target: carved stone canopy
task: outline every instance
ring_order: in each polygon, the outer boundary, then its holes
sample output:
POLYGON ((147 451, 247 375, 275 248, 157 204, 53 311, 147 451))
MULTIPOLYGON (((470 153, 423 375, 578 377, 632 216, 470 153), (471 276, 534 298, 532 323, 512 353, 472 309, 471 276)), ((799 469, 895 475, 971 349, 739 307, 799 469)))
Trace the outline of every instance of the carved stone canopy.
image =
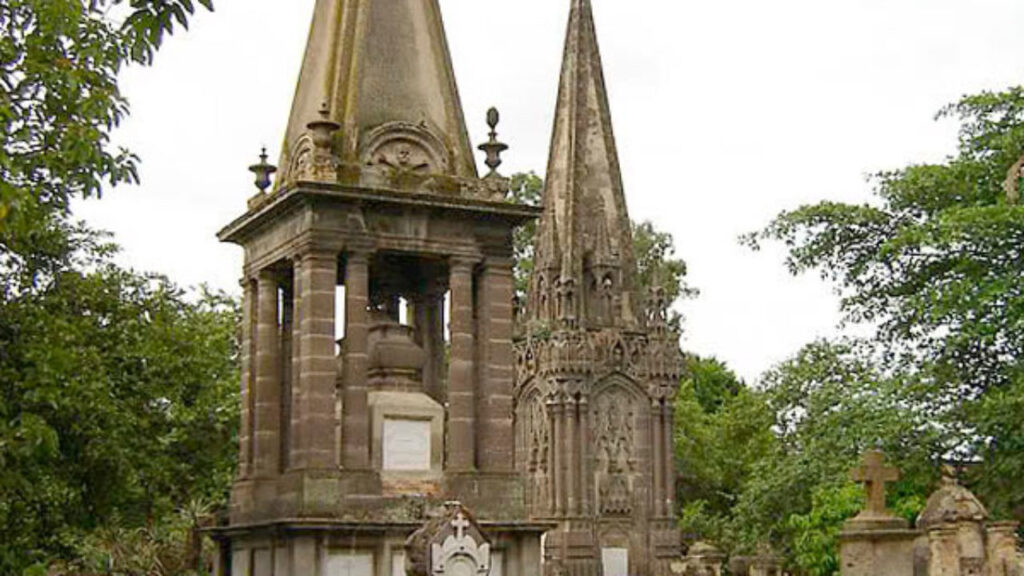
POLYGON ((442 512, 409 537, 405 544, 406 554, 406 572, 408 576, 487 576, 491 569, 490 540, 485 536, 471 513, 458 502, 451 502, 446 504, 442 512))

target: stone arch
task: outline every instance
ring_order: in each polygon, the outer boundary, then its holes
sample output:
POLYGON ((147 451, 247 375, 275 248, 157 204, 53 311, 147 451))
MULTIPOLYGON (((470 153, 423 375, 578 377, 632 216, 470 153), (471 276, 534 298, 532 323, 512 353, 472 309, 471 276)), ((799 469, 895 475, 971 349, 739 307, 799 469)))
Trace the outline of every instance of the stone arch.
POLYGON ((548 389, 542 378, 531 378, 522 388, 516 399, 515 417, 516 467, 519 472, 525 475, 527 484, 527 501, 529 506, 537 511, 541 510, 547 505, 549 498, 547 479, 551 464, 552 436, 547 408, 548 389))
POLYGON ((627 565, 619 568, 625 568, 627 574, 644 573, 638 569, 641 560, 639 551, 643 548, 638 539, 639 531, 634 530, 631 525, 620 523, 612 523, 602 526, 597 535, 600 558, 605 570, 609 570, 615 564, 624 560, 627 565), (626 550, 625 558, 615 558, 614 552, 626 550))
POLYGON ((423 174, 434 174, 447 173, 449 168, 448 153, 443 141, 434 134, 426 125, 403 122, 391 122, 378 127, 366 133, 360 148, 360 157, 363 164, 369 166, 384 166, 404 173, 423 174))
POLYGON ((292 144, 286 171, 282 178, 279 178, 279 183, 287 181, 292 182, 303 179, 308 173, 312 166, 314 149, 315 149, 314 143, 311 134, 307 132, 303 134, 292 144))
POLYGON ((590 402, 591 444, 588 449, 594 451, 588 456, 594 462, 593 479, 598 512, 605 517, 629 517, 642 505, 644 492, 642 479, 648 464, 640 458, 646 452, 642 449, 649 436, 643 432, 649 429, 650 415, 646 393, 635 380, 624 374, 617 372, 607 376, 595 384, 590 402))

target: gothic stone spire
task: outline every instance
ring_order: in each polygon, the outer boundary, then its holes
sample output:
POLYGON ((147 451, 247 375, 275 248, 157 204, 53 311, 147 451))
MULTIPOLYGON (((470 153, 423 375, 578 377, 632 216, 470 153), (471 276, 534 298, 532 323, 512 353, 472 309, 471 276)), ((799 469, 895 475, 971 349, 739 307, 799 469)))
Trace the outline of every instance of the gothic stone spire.
POLYGON ((309 38, 289 121, 280 164, 282 172, 278 181, 285 184, 298 180, 310 161, 311 136, 308 124, 322 119, 339 124, 333 151, 342 165, 365 167, 379 165, 403 172, 473 178, 477 175, 437 0, 317 0, 309 38))
POLYGON ((630 221, 627 211, 607 95, 590 0, 572 0, 544 198, 545 211, 539 230, 530 317, 537 321, 566 323, 591 327, 634 325, 642 296, 633 293, 637 284, 630 221), (557 302, 558 306, 541 306, 543 299, 557 302))

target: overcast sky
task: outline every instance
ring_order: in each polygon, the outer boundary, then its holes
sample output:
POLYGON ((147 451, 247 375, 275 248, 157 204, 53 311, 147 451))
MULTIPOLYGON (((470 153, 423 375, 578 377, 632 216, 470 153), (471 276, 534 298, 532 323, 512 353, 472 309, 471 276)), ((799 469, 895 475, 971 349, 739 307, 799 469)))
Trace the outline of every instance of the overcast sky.
MULTIPOLYGON (((750 381, 815 338, 836 334, 837 301, 830 287, 814 277, 792 279, 785 271, 779 248, 755 254, 737 243, 737 236, 760 228, 781 210, 824 199, 864 202, 870 197, 865 174, 910 163, 940 160, 954 150, 955 125, 933 121, 934 112, 963 94, 1006 87, 1024 80, 1024 2, 1014 0, 593 0, 631 216, 671 232, 702 296, 683 305, 688 321, 685 348, 724 359, 750 381)), ((265 143, 277 159, 315 0, 217 0, 217 13, 198 16, 190 32, 170 39, 153 68, 129 70, 122 83, 134 112, 117 137, 143 157, 141 187, 111 190, 101 201, 86 202, 77 212, 96 226, 113 231, 125 250, 121 261, 139 269, 164 273, 185 286, 204 283, 236 293, 242 258, 241 249, 218 244, 214 233, 242 212, 254 190, 247 169, 265 143)), ((493 104, 502 110, 501 138, 513 146, 502 171, 545 170, 569 0, 441 0, 466 116, 474 143, 485 140, 484 111, 493 104)))

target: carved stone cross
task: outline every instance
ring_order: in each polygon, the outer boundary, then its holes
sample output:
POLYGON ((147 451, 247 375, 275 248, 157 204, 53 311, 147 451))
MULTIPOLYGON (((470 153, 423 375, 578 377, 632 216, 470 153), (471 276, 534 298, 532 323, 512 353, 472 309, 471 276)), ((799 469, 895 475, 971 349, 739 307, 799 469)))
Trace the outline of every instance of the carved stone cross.
POLYGON ((884 466, 884 454, 877 450, 872 450, 865 453, 862 465, 852 471, 852 480, 864 484, 867 497, 867 506, 861 515, 865 517, 887 517, 889 514, 886 508, 886 484, 898 481, 900 477, 900 469, 884 466))
POLYGON ((462 512, 459 512, 454 520, 452 520, 451 524, 456 530, 456 538, 461 541, 465 536, 465 530, 471 526, 471 523, 467 520, 462 512))

